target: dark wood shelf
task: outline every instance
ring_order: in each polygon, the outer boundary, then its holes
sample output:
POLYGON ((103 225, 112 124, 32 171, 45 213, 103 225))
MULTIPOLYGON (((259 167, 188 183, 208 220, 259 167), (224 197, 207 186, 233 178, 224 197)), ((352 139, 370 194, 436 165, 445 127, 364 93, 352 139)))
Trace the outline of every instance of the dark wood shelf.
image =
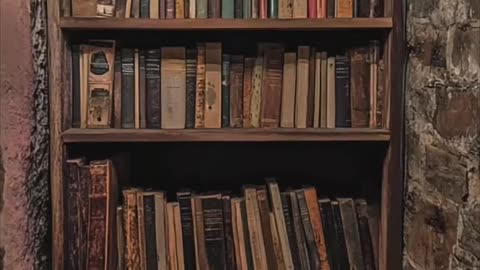
POLYGON ((227 128, 223 129, 179 129, 175 130, 155 129, 70 129, 63 132, 62 136, 64 143, 101 142, 268 142, 291 141, 390 141, 390 134, 389 130, 377 129, 338 128, 332 129, 315 129, 311 128, 303 129, 278 128, 272 129, 234 129, 227 128))
POLYGON ((283 31, 300 30, 307 31, 345 29, 345 30, 358 29, 391 29, 393 25, 392 18, 371 18, 331 19, 139 19, 99 18, 82 18, 66 17, 61 19, 60 26, 63 30, 146 30, 169 31, 207 30, 210 31, 233 30, 260 31, 283 31))

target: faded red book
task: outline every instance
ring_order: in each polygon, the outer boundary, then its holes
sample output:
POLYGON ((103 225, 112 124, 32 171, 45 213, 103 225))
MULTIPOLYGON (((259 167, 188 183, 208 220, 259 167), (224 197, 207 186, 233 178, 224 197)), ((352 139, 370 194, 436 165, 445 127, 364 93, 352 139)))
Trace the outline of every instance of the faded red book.
POLYGON ((317 0, 308 0, 308 17, 311 18, 317 18, 317 0))

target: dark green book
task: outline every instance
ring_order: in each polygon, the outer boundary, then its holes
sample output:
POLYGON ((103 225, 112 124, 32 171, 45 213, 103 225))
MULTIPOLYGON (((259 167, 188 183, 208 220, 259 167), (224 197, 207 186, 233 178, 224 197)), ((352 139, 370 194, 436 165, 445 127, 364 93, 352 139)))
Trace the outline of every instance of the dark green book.
POLYGON ((244 19, 248 19, 252 18, 252 0, 243 0, 243 17, 244 19))
MULTIPOLYGON (((79 45, 73 45, 72 48, 72 124, 72 128, 80 128, 80 71, 80 50, 79 45)), ((117 61, 117 56, 116 59, 117 61)))
POLYGON ((239 19, 243 18, 243 1, 245 0, 234 0, 234 5, 235 11, 234 9, 235 14, 235 18, 239 19))
POLYGON ((146 257, 147 270, 157 270, 157 261, 156 240, 155 206, 154 193, 148 193, 143 195, 144 209, 144 223, 145 235, 146 257))
POLYGON ((150 0, 140 0, 140 18, 148 18, 150 17, 149 10, 150 0))
POLYGON ((230 66, 231 56, 227 54, 224 54, 222 58, 222 104, 221 102, 222 107, 221 112, 222 110, 222 127, 229 127, 230 125, 230 70, 230 66))
POLYGON ((161 127, 160 118, 161 120, 160 95, 160 50, 156 49, 146 50, 146 95, 147 99, 146 104, 146 124, 147 128, 157 128, 157 129, 161 127))
POLYGON ((193 225, 193 219, 191 197, 191 192, 187 191, 183 191, 181 192, 177 192, 177 201, 179 202, 181 222, 182 228, 182 235, 184 258, 184 264, 185 270, 196 270, 195 259, 195 249, 193 225))
POLYGON ((221 4, 222 8, 221 13, 221 17, 227 19, 231 19, 235 18, 234 10, 235 4, 234 5, 234 0, 222 0, 221 4))
POLYGON ((278 0, 268 0, 268 18, 274 19, 278 18, 278 0))
POLYGON ((208 0, 198 0, 196 3, 197 12, 196 17, 200 19, 204 18, 208 18, 208 0))
POLYGON ((134 53, 133 49, 122 49, 121 53, 122 55, 122 82, 121 115, 121 128, 134 128, 135 97, 134 92, 135 94, 134 61, 134 53))

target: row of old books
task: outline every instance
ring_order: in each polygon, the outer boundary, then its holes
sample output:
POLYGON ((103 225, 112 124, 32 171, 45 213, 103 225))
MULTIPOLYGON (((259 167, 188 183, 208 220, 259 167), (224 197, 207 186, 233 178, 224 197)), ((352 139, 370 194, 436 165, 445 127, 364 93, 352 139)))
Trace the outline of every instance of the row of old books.
POLYGON ((210 18, 243 19, 260 18, 258 19, 277 18, 283 19, 292 18, 343 18, 366 17, 383 17, 383 0, 197 0, 76 0, 71 0, 72 15, 76 17, 93 17, 97 16, 104 17, 133 18, 170 19, 196 18, 201 19, 210 18))
POLYGON ((375 221, 369 220, 366 199, 317 197, 316 188, 309 186, 281 191, 275 179, 267 179, 266 185, 244 185, 241 197, 228 192, 197 193, 189 191, 176 192, 176 200, 168 201, 166 192, 129 188, 123 190, 123 203, 118 207, 117 175, 111 160, 91 161, 88 165, 82 158, 67 161, 68 179, 66 183, 67 224, 66 229, 68 242, 67 269, 149 269, 192 270, 217 269, 228 270, 254 269, 258 270, 297 269, 345 270, 349 269, 368 270, 376 269, 376 249, 370 227, 375 221))
POLYGON ((256 56, 224 53, 221 43, 197 43, 196 48, 176 47, 163 47, 159 49, 142 49, 122 48, 115 51, 114 42, 107 46, 101 46, 105 41, 73 47, 72 127, 83 128, 111 127, 118 128, 157 128, 168 129, 229 127, 234 128, 328 128, 343 127, 366 128, 383 128, 387 126, 389 94, 386 90, 384 65, 378 41, 371 41, 370 44, 333 52, 329 52, 310 46, 299 46, 290 50, 280 43, 259 43, 256 56))

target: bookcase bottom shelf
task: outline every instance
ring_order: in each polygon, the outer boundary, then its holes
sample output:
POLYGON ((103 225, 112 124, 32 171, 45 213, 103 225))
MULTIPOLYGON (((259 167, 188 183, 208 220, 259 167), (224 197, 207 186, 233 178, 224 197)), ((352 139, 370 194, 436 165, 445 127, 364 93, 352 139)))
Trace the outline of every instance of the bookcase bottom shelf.
POLYGON ((63 132, 62 136, 64 143, 99 142, 217 142, 269 142, 292 141, 374 141, 385 142, 390 140, 390 131, 382 129, 356 128, 344 128, 322 129, 317 128, 295 129, 286 128, 260 129, 241 129, 223 128, 221 129, 179 129, 175 130, 155 129, 69 129, 63 132))

